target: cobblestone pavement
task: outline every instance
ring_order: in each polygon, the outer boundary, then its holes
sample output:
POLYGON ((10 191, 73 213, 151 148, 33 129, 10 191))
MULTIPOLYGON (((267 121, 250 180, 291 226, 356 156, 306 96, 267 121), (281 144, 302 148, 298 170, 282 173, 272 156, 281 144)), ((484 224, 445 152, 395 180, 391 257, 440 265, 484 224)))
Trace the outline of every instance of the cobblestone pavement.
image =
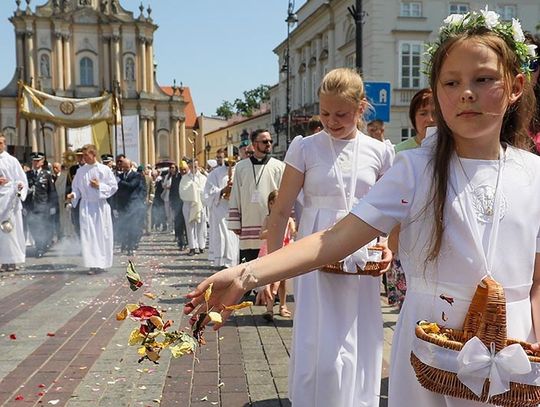
MULTIPOLYGON (((264 307, 256 306, 239 311, 218 333, 207 329, 206 336, 207 342, 195 359, 190 356, 173 359, 168 351, 163 352, 158 365, 137 362, 136 347, 126 346, 129 333, 138 325, 129 320, 118 322, 115 317, 125 304, 140 302, 167 310, 167 318, 175 320, 175 326, 185 327, 188 321, 181 313, 185 295, 194 284, 212 273, 205 254, 189 257, 179 252, 170 234, 158 233, 144 238, 133 260, 145 284, 140 290, 132 293, 125 278, 126 256, 116 253, 114 268, 102 273, 90 274, 82 267, 76 242, 66 242, 57 245, 41 259, 28 258, 25 269, 0 275, 0 406, 126 406, 239 407, 250 406, 267 407, 290 406, 287 396, 287 366, 290 350, 292 321, 277 316, 271 325, 261 317, 264 307), (154 301, 143 294, 149 292, 158 296, 154 301)), ((397 314, 382 301, 385 325, 385 359, 383 374, 381 406, 386 406, 387 370, 390 345, 397 314)))

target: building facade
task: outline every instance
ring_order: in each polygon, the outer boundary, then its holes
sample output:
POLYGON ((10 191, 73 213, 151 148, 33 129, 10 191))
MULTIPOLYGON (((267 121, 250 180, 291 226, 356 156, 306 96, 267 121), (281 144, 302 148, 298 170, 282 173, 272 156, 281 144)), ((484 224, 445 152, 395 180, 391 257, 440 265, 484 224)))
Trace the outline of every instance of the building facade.
POLYGON ((14 27, 16 35, 16 64, 14 78, 0 93, 0 128, 7 137, 8 145, 15 146, 15 151, 25 147, 34 151, 46 151, 49 160, 59 160, 63 152, 69 148, 65 128, 16 117, 17 80, 21 80, 45 92, 59 96, 79 98, 94 97, 106 92, 115 92, 121 96, 123 116, 139 116, 139 157, 129 157, 144 163, 154 163, 159 160, 171 159, 177 161, 186 153, 186 119, 184 111, 185 104, 180 87, 169 95, 163 91, 156 81, 153 47, 154 32, 157 28, 152 19, 150 6, 145 11, 141 3, 139 16, 135 17, 133 12, 123 9, 118 0, 48 0, 33 10, 28 0, 25 9, 21 8, 21 1, 16 0, 16 9, 10 20, 14 27))
MULTIPOLYGON (((473 9, 483 9, 487 4, 491 10, 497 10, 505 20, 520 18, 524 29, 534 33, 540 21, 540 0, 470 1, 424 0, 418 1, 400 0, 363 0, 362 7, 364 12, 362 57, 363 63, 362 72, 365 81, 390 82, 391 86, 390 122, 386 124, 385 136, 395 143, 412 136, 412 128, 408 118, 408 109, 411 98, 420 89, 428 85, 428 79, 423 73, 423 56, 426 43, 434 40, 443 19, 451 13, 463 13, 473 9)), ((305 131, 303 125, 309 116, 318 112, 317 88, 324 74, 336 67, 356 67, 356 30, 355 23, 347 8, 356 2, 349 0, 308 0, 296 13, 298 22, 289 34, 289 43, 286 39, 273 50, 278 57, 279 81, 277 87, 271 89, 272 121, 277 126, 279 138, 285 140, 287 88, 287 44, 289 44, 289 95, 292 114, 292 137, 305 131)))

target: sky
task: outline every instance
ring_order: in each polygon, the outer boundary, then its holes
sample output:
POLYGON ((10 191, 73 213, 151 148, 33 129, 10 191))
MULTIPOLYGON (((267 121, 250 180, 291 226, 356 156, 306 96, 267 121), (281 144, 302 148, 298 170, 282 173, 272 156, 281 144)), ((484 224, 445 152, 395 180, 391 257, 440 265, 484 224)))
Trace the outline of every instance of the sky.
MULTIPOLYGON (((154 51, 158 83, 163 86, 172 84, 174 79, 190 87, 197 114, 214 115, 217 107, 225 100, 232 102, 237 98, 242 98, 244 91, 254 89, 261 84, 272 85, 278 82, 279 66, 273 49, 285 39, 287 34, 286 22, 288 0, 142 0, 145 10, 150 3, 154 23, 160 26, 154 35, 154 51)), ((0 90, 7 85, 15 73, 15 36, 13 26, 8 20, 16 8, 15 0, 0 0, 0 53, 2 60, 0 67, 0 90)), ((141 0, 120 0, 122 6, 138 17, 141 0)), ((37 5, 45 4, 47 0, 32 0, 31 5, 33 11, 37 5)), ((306 0, 296 0, 295 9, 299 8, 306 0)))

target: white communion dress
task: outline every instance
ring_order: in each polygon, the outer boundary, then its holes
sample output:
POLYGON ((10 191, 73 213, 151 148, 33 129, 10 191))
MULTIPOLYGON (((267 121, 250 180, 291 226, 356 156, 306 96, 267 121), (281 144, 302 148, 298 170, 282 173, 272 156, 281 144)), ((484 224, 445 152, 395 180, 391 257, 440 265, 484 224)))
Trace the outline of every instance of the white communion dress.
POLYGON ((420 148, 398 154, 393 166, 353 210, 353 214, 379 230, 389 233, 396 224, 401 224, 399 254, 406 276, 408 289, 393 338, 389 390, 389 407, 441 406, 456 407, 487 405, 444 396, 425 390, 417 380, 409 360, 413 344, 415 324, 420 320, 432 321, 450 328, 461 328, 472 297, 478 284, 486 274, 485 260, 490 240, 494 248, 491 274, 504 288, 507 306, 508 337, 536 342, 532 324, 530 297, 535 257, 539 247, 540 215, 540 158, 529 153, 509 146, 500 161, 460 159, 454 154, 450 164, 450 177, 444 217, 445 226, 440 253, 436 262, 425 262, 432 241, 433 209, 423 211, 430 196, 432 173, 430 163, 434 141, 420 148), (498 187, 501 193, 498 217, 498 232, 492 236, 494 192, 498 187), (504 170, 498 183, 499 167, 504 170))
MULTIPOLYGON (((369 276, 343 275, 315 271, 295 278, 295 311, 292 350, 289 373, 289 394, 293 407, 322 407, 337 406, 344 407, 379 406, 379 401, 383 340, 383 334, 379 295, 380 279, 369 276)), ((300 237, 328 228, 348 213, 345 197, 351 202, 363 196, 391 165, 393 153, 386 145, 359 132, 353 140, 341 140, 332 138, 324 131, 305 138, 296 137, 291 144, 285 159, 285 163, 304 174, 304 205, 298 233, 300 237), (355 178, 356 182, 353 187, 351 180, 355 178), (355 199, 350 199, 353 190, 355 199)))

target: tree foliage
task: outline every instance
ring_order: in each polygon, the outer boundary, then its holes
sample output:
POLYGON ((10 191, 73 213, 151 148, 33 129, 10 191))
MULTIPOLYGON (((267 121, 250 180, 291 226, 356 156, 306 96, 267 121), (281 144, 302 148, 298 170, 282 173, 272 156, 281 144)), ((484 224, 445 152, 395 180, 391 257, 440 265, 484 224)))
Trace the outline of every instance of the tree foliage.
POLYGON ((222 105, 217 108, 216 114, 222 117, 229 119, 235 113, 249 118, 263 103, 269 101, 270 97, 270 93, 269 92, 270 86, 266 85, 259 85, 257 88, 243 92, 243 99, 238 98, 232 103, 228 101, 223 101, 222 105))

